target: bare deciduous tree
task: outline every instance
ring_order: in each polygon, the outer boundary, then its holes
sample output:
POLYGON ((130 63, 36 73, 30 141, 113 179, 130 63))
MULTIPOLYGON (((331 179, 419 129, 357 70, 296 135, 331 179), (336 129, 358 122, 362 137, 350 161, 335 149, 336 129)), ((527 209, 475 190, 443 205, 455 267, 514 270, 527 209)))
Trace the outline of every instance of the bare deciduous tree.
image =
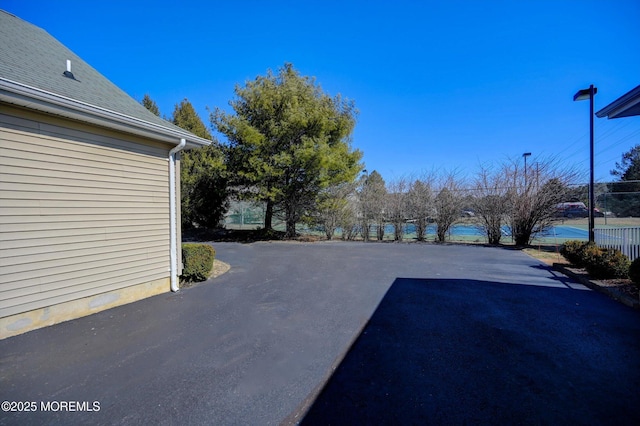
POLYGON ((392 181, 387 185, 388 187, 386 199, 386 216, 387 218, 394 228, 394 241, 402 241, 404 236, 406 221, 408 217, 407 208, 408 207, 407 203, 408 179, 401 177, 392 181))
POLYGON ((416 237, 418 241, 424 241, 426 235, 428 220, 433 213, 433 194, 431 186, 432 177, 422 177, 424 178, 414 180, 411 184, 408 192, 407 201, 408 215, 415 225, 416 237))
POLYGON ((331 186, 321 191, 316 202, 316 207, 311 222, 322 227, 328 240, 331 240, 336 230, 342 224, 347 222, 346 216, 352 216, 350 209, 348 198, 354 191, 354 184, 350 183, 342 183, 342 184, 331 186))
POLYGON ((376 234, 378 240, 382 240, 384 236, 384 205, 386 194, 385 182, 380 174, 375 170, 368 175, 363 175, 360 186, 359 197, 361 210, 362 234, 365 241, 370 240, 370 228, 371 224, 376 224, 376 234))
POLYGON ((370 206, 372 204, 370 200, 371 196, 371 191, 369 187, 369 175, 367 174, 367 170, 364 170, 359 182, 359 187, 357 193, 357 197, 358 217, 360 222, 359 226, 362 237, 365 242, 369 241, 370 237, 370 229, 371 221, 370 217, 371 213, 370 206))
POLYGON ((461 185, 455 174, 449 173, 441 179, 438 185, 439 189, 434 201, 436 229, 437 240, 444 243, 452 225, 459 219, 462 205, 461 185))
POLYGON ((531 167, 525 174, 524 169, 519 167, 518 161, 513 161, 505 166, 504 170, 511 185, 509 192, 508 224, 514 241, 517 246, 523 246, 528 245, 536 234, 543 232, 551 227, 557 214, 557 205, 563 202, 568 189, 568 184, 573 183, 577 175, 574 170, 560 167, 554 160, 534 160, 535 167, 531 167))
POLYGON ((346 202, 347 201, 343 214, 340 218, 339 225, 342 231, 342 240, 354 240, 361 231, 361 225, 359 219, 359 214, 360 208, 358 199, 356 193, 352 193, 347 196, 346 202))
POLYGON ((510 207, 508 173, 503 169, 499 169, 495 171, 487 167, 481 167, 475 178, 474 185, 475 193, 473 199, 473 206, 476 219, 479 223, 479 227, 487 237, 489 244, 499 244, 502 236, 502 226, 509 211, 510 207))

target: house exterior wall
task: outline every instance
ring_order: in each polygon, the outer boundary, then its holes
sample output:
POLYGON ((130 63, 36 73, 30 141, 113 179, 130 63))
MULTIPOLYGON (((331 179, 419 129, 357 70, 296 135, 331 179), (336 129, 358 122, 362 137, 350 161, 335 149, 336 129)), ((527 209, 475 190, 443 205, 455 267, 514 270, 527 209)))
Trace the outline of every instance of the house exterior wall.
POLYGON ((92 313, 110 307, 169 290, 169 223, 168 152, 173 146, 3 105, 0 114, 0 338, 26 331, 39 326, 92 313), (63 315, 51 321, 51 309, 56 306, 63 315))

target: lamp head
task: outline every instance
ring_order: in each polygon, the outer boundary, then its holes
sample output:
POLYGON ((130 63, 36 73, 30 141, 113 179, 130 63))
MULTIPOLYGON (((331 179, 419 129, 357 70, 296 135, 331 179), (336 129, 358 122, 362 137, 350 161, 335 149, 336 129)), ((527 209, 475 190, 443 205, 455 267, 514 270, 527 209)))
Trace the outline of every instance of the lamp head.
POLYGON ((591 94, 592 92, 594 96, 597 92, 597 88, 596 88, 592 86, 589 88, 580 90, 574 95, 573 100, 576 101, 586 100, 591 98, 591 94))

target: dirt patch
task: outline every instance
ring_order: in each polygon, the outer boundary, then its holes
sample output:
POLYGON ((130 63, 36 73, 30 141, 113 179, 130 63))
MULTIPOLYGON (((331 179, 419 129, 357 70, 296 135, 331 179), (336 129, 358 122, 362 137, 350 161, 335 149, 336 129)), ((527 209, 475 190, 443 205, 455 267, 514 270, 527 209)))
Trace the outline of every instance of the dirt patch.
POLYGON ((209 278, 215 278, 229 271, 231 267, 230 266, 230 265, 226 263, 219 260, 214 260, 213 269, 212 268, 212 273, 209 278))
POLYGON ((554 263, 567 264, 568 266, 569 262, 559 253, 559 248, 552 246, 541 246, 536 248, 537 247, 526 248, 522 251, 533 257, 543 262, 548 265, 553 265, 554 263))

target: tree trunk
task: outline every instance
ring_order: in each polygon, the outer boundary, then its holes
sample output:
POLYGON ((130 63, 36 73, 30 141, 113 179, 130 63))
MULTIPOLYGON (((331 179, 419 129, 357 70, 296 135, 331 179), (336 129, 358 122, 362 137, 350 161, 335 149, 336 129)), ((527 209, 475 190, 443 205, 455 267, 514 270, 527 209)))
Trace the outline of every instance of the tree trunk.
POLYGON ((265 230, 269 231, 272 230, 273 207, 273 201, 269 200, 268 199, 266 206, 265 216, 264 221, 264 226, 265 230))
POLYGON ((398 222, 397 222, 393 224, 394 228, 394 241, 403 241, 404 233, 404 223, 398 222))
POLYGON ((512 224, 512 236, 514 240, 515 245, 519 247, 523 247, 529 245, 531 239, 532 229, 522 224, 516 223, 514 227, 512 224))
POLYGON ((365 219, 362 224, 362 230, 363 240, 366 242, 368 242, 370 238, 370 227, 368 221, 365 219))
POLYGON ((531 237, 531 233, 522 232, 524 233, 519 234, 515 236, 515 245, 519 247, 521 247, 528 246, 530 242, 531 237))
POLYGON ((494 230, 489 230, 488 235, 488 243, 491 245, 499 245, 501 237, 501 235, 496 234, 494 230))
POLYGON ((385 224, 380 222, 377 224, 376 233, 377 239, 378 241, 382 241, 384 239, 385 229, 385 224))
POLYGON ((285 238, 293 238, 296 236, 295 225, 295 221, 290 221, 292 220, 287 219, 286 223, 286 227, 285 238))
POLYGON ((437 225, 437 232, 438 242, 445 242, 446 240, 446 236, 448 229, 449 228, 444 226, 439 223, 437 225))
POLYGON ((499 218, 492 217, 485 221, 487 229, 487 233, 488 243, 492 245, 499 245, 501 240, 502 234, 501 222, 499 218))
POLYGON ((426 228, 426 220, 423 218, 418 218, 415 224, 416 228, 416 234, 417 240, 421 242, 425 240, 426 228))
POLYGON ((285 221, 286 225, 285 238, 295 238, 296 234, 295 226, 296 224, 296 217, 295 219, 296 214, 295 207, 287 203, 285 206, 285 221))

